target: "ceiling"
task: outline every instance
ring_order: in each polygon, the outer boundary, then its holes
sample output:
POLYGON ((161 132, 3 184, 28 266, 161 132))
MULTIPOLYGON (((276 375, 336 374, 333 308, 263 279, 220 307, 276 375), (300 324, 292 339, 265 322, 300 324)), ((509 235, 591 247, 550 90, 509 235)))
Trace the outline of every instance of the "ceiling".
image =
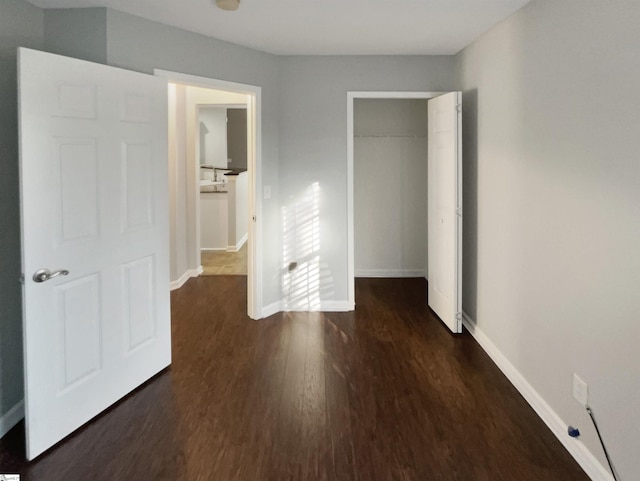
POLYGON ((270 53, 284 55, 369 55, 373 54, 408 55, 450 55, 458 52, 496 24, 525 5, 530 0, 241 0, 240 8, 234 12, 223 11, 216 7, 215 0, 28 0, 33 4, 43 8, 108 7, 169 25, 270 53))

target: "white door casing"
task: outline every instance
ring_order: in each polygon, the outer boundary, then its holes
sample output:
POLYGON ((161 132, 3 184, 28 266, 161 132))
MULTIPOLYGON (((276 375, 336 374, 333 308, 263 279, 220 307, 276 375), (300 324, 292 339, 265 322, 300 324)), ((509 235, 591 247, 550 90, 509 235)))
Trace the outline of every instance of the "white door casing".
MULTIPOLYGON (((169 71, 158 69, 154 69, 155 75, 164 78, 169 82, 183 85, 235 93, 242 93, 247 95, 247 125, 248 199, 248 234, 247 295, 247 313, 250 318, 255 319, 266 317, 272 313, 268 308, 263 309, 263 296, 262 261, 263 257, 262 236, 262 139, 262 88, 257 86, 169 71)), ((199 174, 194 164, 191 179, 187 181, 187 192, 191 191, 193 196, 194 218, 199 218, 199 207, 195 199, 199 193, 199 174)), ((199 252, 198 240, 200 235, 195 231, 193 244, 195 252, 199 252)))
POLYGON ((461 92, 452 92, 429 100, 428 105, 428 236, 428 304, 450 330, 455 333, 462 332, 461 280, 462 276, 462 159, 461 136, 461 92))
POLYGON ((349 91, 347 94, 347 126, 347 247, 348 253, 347 266, 348 288, 348 298, 349 310, 355 309, 355 262, 354 205, 354 133, 355 129, 354 122, 354 105, 355 99, 361 98, 366 99, 431 99, 442 95, 447 92, 425 91, 421 92, 401 91, 349 91))
POLYGON ((19 52, 19 109, 23 292, 23 325, 25 372, 25 399, 27 458, 33 459, 171 363, 168 249, 167 125, 167 85, 164 79, 23 48, 19 52), (42 268, 70 271, 42 283, 32 280, 33 273, 42 268))

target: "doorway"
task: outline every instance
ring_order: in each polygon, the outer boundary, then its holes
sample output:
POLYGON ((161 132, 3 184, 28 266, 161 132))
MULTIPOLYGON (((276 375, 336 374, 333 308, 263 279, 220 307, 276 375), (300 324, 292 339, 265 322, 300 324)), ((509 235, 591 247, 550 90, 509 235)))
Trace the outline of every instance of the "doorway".
POLYGON ((354 235, 355 277, 380 277, 384 278, 415 277, 425 278, 427 270, 427 160, 428 144, 427 99, 363 99, 357 98, 354 104, 354 235))
MULTIPOLYGON (((246 111, 246 202, 238 210, 239 221, 234 223, 246 225, 247 275, 247 314, 253 319, 260 319, 262 310, 261 281, 261 199, 257 190, 261 182, 261 88, 254 86, 166 71, 156 70, 154 75, 166 78, 169 82, 169 93, 170 119, 172 114, 172 103, 174 118, 186 118, 185 130, 178 128, 173 138, 169 129, 169 157, 175 154, 175 163, 170 162, 170 184, 172 175, 176 182, 172 184, 171 220, 173 226, 171 241, 176 248, 173 259, 176 267, 173 288, 178 288, 191 277, 198 276, 203 273, 202 261, 201 210, 201 170, 200 166, 198 109, 202 107, 221 106, 243 107, 246 111), (185 100, 175 102, 176 98, 185 100)), ((235 247, 244 242, 241 235, 234 242, 235 247)), ((221 172, 218 177, 222 178, 225 172, 221 172)))
MULTIPOLYGON (((428 156, 426 152, 428 176, 422 180, 427 184, 427 208, 423 214, 428 233, 424 251, 428 250, 425 263, 426 277, 429 282, 429 305, 448 328, 455 333, 462 332, 462 285, 462 167, 461 118, 462 100, 460 92, 347 92, 347 165, 348 275, 349 302, 355 309, 355 281, 356 267, 355 244, 355 161, 355 106, 358 99, 423 99, 428 101, 428 135, 426 139, 428 156)), ((369 209, 379 210, 381 202, 370 199, 369 209)), ((413 178, 406 186, 415 188, 416 182, 413 178)), ((408 274, 420 274, 418 268, 408 274)), ((375 252, 368 252, 368 256, 375 256, 375 252)))
POLYGON ((198 121, 197 143, 199 166, 200 192, 198 199, 200 206, 200 216, 197 220, 200 225, 200 246, 202 275, 232 275, 247 276, 248 196, 247 146, 248 142, 247 127, 247 104, 199 104, 197 109, 198 121))

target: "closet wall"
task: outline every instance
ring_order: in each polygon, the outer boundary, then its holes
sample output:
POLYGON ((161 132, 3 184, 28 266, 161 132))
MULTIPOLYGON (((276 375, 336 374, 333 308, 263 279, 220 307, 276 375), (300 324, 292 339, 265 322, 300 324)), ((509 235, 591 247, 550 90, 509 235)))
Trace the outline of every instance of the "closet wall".
POLYGON ((355 277, 422 277, 426 275, 427 257, 427 100, 415 99, 356 99, 354 107, 354 185, 355 277))

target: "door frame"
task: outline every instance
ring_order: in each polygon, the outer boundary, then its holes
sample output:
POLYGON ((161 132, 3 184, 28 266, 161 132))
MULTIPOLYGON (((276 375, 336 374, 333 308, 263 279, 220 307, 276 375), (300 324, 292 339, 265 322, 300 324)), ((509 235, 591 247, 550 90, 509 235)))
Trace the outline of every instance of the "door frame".
POLYGON ((347 244, 347 256, 348 260, 347 269, 348 299, 350 310, 355 310, 355 250, 354 227, 354 109, 355 99, 429 99, 451 92, 449 91, 347 91, 347 223, 348 227, 347 244))
MULTIPOLYGON (((247 274, 247 311, 249 318, 258 319, 262 318, 263 293, 262 272, 262 198, 260 194, 262 183, 262 87, 159 69, 154 69, 154 75, 165 78, 170 82, 192 86, 249 95, 249 99, 247 103, 248 117, 247 125, 251 133, 249 138, 253 140, 248 151, 247 170, 249 187, 248 210, 248 251, 247 274)), ((193 172, 192 183, 194 193, 199 191, 199 172, 193 172)), ((196 223, 199 226, 199 202, 195 201, 196 223)), ((199 236, 196 236, 197 240, 196 244, 199 248, 199 236)), ((191 171, 186 173, 191 176, 191 171)), ((198 258, 201 253, 197 252, 198 258)))

